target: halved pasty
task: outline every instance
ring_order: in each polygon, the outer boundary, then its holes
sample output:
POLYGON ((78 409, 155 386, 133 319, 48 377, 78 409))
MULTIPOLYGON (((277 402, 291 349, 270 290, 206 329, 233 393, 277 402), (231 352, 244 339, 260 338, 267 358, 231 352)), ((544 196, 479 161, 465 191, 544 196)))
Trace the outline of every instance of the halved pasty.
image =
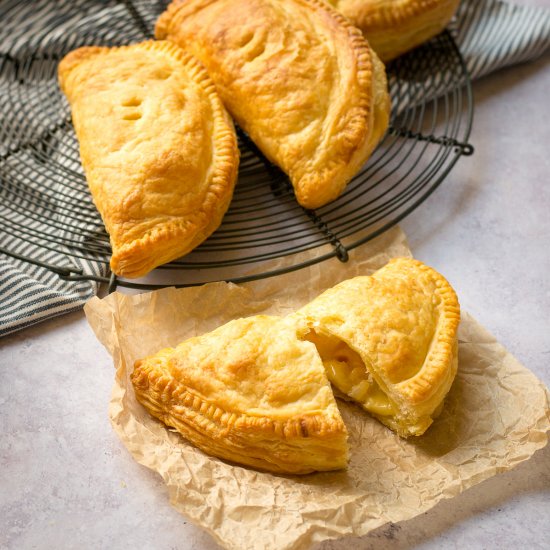
POLYGON ((387 129, 390 104, 384 67, 358 30, 335 10, 319 0, 174 0, 157 21, 156 38, 170 40, 190 51, 206 66, 228 111, 267 157, 287 173, 294 187, 298 202, 306 208, 317 208, 335 199, 365 162, 387 129))
POLYGON ((276 317, 256 316, 233 321, 211 332, 184 342, 174 349, 164 349, 155 355, 136 362, 131 378, 137 399, 155 417, 178 430, 184 437, 209 454, 260 469, 274 472, 302 474, 318 470, 332 470, 346 467, 348 453, 346 428, 341 418, 320 358, 312 344, 298 340, 293 325, 276 317))
POLYGON ((386 62, 418 46, 441 32, 453 16, 459 4, 459 0, 326 0, 335 7, 363 32, 370 45, 382 60, 386 62))
POLYGON ((109 233, 112 247, 111 269, 118 275, 131 278, 142 276, 157 266, 179 257, 196 247, 218 227, 231 199, 237 174, 238 152, 234 128, 204 68, 190 55, 171 43, 151 41, 117 48, 85 47, 69 53, 59 65, 59 81, 71 105, 73 122, 79 142, 81 159, 92 196, 109 233))
POLYGON ((445 396, 449 390, 457 370, 457 331, 460 315, 458 300, 449 283, 434 270, 416 260, 402 258, 393 260, 371 276, 360 276, 343 282, 328 290, 294 314, 300 337, 315 343, 325 366, 327 374, 334 386, 400 435, 405 437, 424 433, 439 412, 445 396))

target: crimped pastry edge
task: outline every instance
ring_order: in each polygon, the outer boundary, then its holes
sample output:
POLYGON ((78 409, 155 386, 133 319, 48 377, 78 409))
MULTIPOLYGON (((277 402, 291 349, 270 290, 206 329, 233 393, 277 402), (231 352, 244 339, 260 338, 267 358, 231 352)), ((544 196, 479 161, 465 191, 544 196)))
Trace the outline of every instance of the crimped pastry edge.
POLYGON ((193 393, 190 389, 176 380, 161 373, 147 359, 136 361, 130 378, 137 400, 150 414, 169 426, 176 428, 181 435, 210 454, 228 460, 260 469, 277 473, 307 474, 316 471, 324 471, 345 468, 348 460, 349 448, 345 442, 345 453, 329 467, 320 468, 312 463, 295 463, 271 456, 271 460, 264 459, 252 453, 244 453, 235 442, 243 439, 242 443, 253 445, 254 441, 248 442, 249 437, 263 441, 281 442, 284 447, 282 456, 300 453, 300 449, 293 446, 291 442, 299 440, 313 445, 309 446, 314 450, 317 442, 329 444, 347 438, 347 428, 341 418, 330 418, 320 413, 310 413, 284 420, 277 420, 226 411, 193 393), (152 388, 156 393, 168 395, 168 406, 158 410, 158 403, 149 399, 148 392, 152 388), (219 445, 220 437, 212 437, 218 431, 226 441, 234 440, 233 445, 219 445), (177 408, 170 404, 177 400, 177 408))
MULTIPOLYGON (((382 7, 378 6, 375 10, 368 2, 365 2, 362 10, 356 12, 355 23, 360 27, 364 26, 373 29, 378 29, 382 30, 393 26, 397 26, 406 23, 419 16, 423 15, 436 8, 441 7, 442 4, 458 4, 460 0, 402 0, 398 2, 394 1, 388 3, 382 7)), ((335 4, 338 6, 339 2, 335 4)))
POLYGON ((345 433, 345 425, 335 419, 329 419, 326 415, 315 413, 309 413, 297 418, 279 420, 249 415, 243 412, 241 413, 229 412, 199 396, 178 381, 155 370, 146 358, 135 362, 131 377, 134 387, 154 387, 157 392, 168 392, 171 400, 177 399, 186 409, 200 415, 205 421, 212 422, 212 426, 227 428, 237 427, 244 432, 251 430, 267 435, 274 434, 285 439, 302 438, 314 435, 318 438, 329 437, 339 433, 345 433))
MULTIPOLYGON (((155 370, 154 358, 163 352, 172 352, 171 347, 135 363, 131 378, 137 399, 152 416, 177 429, 187 439, 198 444, 174 424, 184 425, 186 433, 197 430, 184 419, 189 413, 199 417, 198 424, 208 434, 237 427, 237 432, 231 434, 236 438, 252 435, 259 437, 273 435, 278 437, 282 435, 284 440, 299 439, 315 433, 319 440, 346 436, 347 430, 341 417, 336 419, 327 415, 307 413, 298 417, 280 420, 229 412, 199 396, 178 381, 155 370), (177 399, 183 412, 179 413, 172 406, 155 412, 154 407, 159 403, 147 399, 146 389, 153 387, 157 393, 168 393, 168 404, 177 399)), ((451 343, 450 349, 430 357, 430 368, 441 371, 438 375, 439 380, 443 379, 437 388, 441 398, 428 410, 420 411, 410 410, 407 400, 391 398, 402 407, 397 415, 390 418, 368 412, 402 437, 418 436, 423 434, 440 412, 447 394, 456 375, 458 361, 456 333, 460 319, 460 308, 456 294, 449 283, 439 272, 417 260, 409 258, 395 258, 370 276, 364 276, 370 280, 386 268, 391 268, 404 262, 409 270, 412 266, 428 275, 436 284, 436 292, 441 297, 442 315, 448 323, 443 332, 451 343)), ((247 457, 226 449, 213 438, 211 445, 209 436, 201 433, 203 445, 197 445, 218 457, 269 471, 281 473, 309 473, 320 469, 313 467, 297 467, 291 465, 292 471, 284 464, 253 457, 247 461, 247 457)), ((298 339, 303 331, 302 323, 293 321, 298 339)), ((360 353, 351 343, 330 331, 321 330, 327 334, 336 336, 360 353)), ((413 375, 407 382, 419 375, 413 375)))
MULTIPOLYGON (((342 12, 347 17, 365 34, 380 57, 384 62, 388 62, 425 42, 443 30, 454 14, 459 4, 459 0, 406 0, 399 2, 390 2, 383 8, 374 8, 367 3, 355 11, 342 7, 342 12), (424 18, 435 14, 439 9, 439 19, 428 24, 421 25, 424 18)), ((340 9, 339 2, 335 3, 336 9, 340 9)))
POLYGON ((435 292, 441 299, 441 305, 440 317, 445 325, 438 332, 436 346, 437 352, 430 350, 421 370, 417 374, 403 382, 394 385, 400 389, 400 393, 408 395, 410 404, 417 405, 431 397, 434 392, 434 386, 445 382, 449 364, 453 362, 454 350, 456 343, 458 326, 460 321, 460 306, 455 292, 445 277, 434 269, 418 260, 409 258, 396 258, 387 263, 385 267, 389 267, 404 263, 414 267, 429 276, 436 286, 435 292), (428 373, 433 377, 428 381, 428 373), (400 387, 406 383, 408 387, 400 387), (434 385, 434 378, 437 382, 434 385), (411 383, 415 388, 410 387, 411 383))
POLYGON ((420 436, 427 430, 440 410, 445 398, 455 378, 458 364, 457 345, 457 331, 460 320, 460 308, 456 294, 446 279, 438 271, 416 259, 408 258, 393 258, 381 270, 405 263, 426 274, 434 283, 436 287, 435 293, 441 298, 440 319, 444 326, 438 332, 436 341, 429 347, 437 349, 437 353, 429 350, 421 369, 412 377, 389 387, 383 384, 390 396, 398 405, 400 413, 391 418, 374 414, 373 416, 396 432, 400 437, 420 436), (432 404, 431 400, 438 395, 439 397, 432 404))
MULTIPOLYGON (((322 171, 311 169, 296 180, 293 170, 289 170, 289 176, 294 186, 298 202, 308 209, 318 208, 336 199, 342 192, 349 181, 366 161, 384 133, 389 119, 390 102, 385 75, 374 68, 375 63, 383 67, 379 59, 373 60, 376 55, 361 32, 345 17, 333 7, 322 0, 292 0, 299 4, 306 5, 329 16, 346 35, 350 45, 350 54, 354 56, 357 67, 357 80, 361 91, 360 100, 356 106, 358 111, 346 126, 346 134, 344 139, 346 146, 340 161, 334 161, 322 171), (374 106, 374 79, 377 75, 383 77, 386 100, 383 105, 374 106), (376 126, 374 116, 384 116, 387 120, 382 124, 384 130, 379 136, 372 136, 376 126), (329 181, 330 187, 326 186, 329 181), (323 192, 319 193, 320 188, 323 192)), ((155 36, 160 39, 166 38, 171 33, 171 23, 179 9, 186 4, 185 0, 173 0, 158 19, 155 28, 155 36)), ((207 1, 203 4, 206 6, 212 2, 207 1)))
POLYGON ((141 49, 148 51, 154 51, 166 54, 182 64, 196 83, 203 88, 211 104, 214 121, 214 129, 213 142, 217 144, 213 157, 215 170, 211 177, 211 182, 200 210, 191 217, 166 223, 161 227, 156 227, 142 237, 119 247, 113 253, 111 260, 111 268, 117 275, 132 278, 143 276, 156 267, 187 253, 197 246, 217 228, 218 224, 212 224, 211 216, 220 200, 226 202, 220 216, 215 216, 214 221, 222 218, 229 205, 235 183, 239 161, 239 153, 233 124, 226 111, 206 70, 199 61, 186 51, 171 42, 151 40, 131 45, 116 47, 103 47, 91 46, 79 48, 69 53, 59 64, 58 72, 61 89, 65 91, 71 70, 88 58, 99 55, 108 55, 112 52, 141 49), (153 261, 142 253, 156 244, 162 251, 162 244, 188 237, 175 252, 166 253, 153 261))
POLYGON ((295 0, 306 5, 310 5, 330 15, 335 22, 343 29, 350 42, 350 50, 355 58, 357 69, 357 78, 360 91, 359 101, 357 105, 359 112, 347 122, 345 133, 346 150, 340 156, 340 162, 334 161, 333 165, 324 170, 324 174, 316 169, 308 172, 295 182, 297 200, 303 206, 311 209, 318 208, 336 199, 343 191, 346 185, 360 167, 366 161, 373 149, 368 146, 375 128, 374 119, 375 114, 374 101, 375 55, 360 30, 339 12, 331 6, 322 0, 295 0), (326 187, 326 181, 330 181, 329 193, 319 196, 319 186, 326 187), (362 159, 354 159, 358 154, 362 159), (351 174, 348 167, 352 167, 351 174))
MULTIPOLYGON (((347 150, 355 152, 368 139, 372 131, 374 88, 374 71, 372 58, 374 54, 360 30, 351 24, 349 20, 336 10, 321 0, 296 0, 303 4, 315 6, 319 11, 327 12, 337 24, 344 30, 350 41, 350 48, 355 56, 357 68, 357 78, 360 90, 360 100, 357 106, 361 111, 348 121, 346 134, 347 150), (366 126, 369 132, 363 131, 366 126)), ((343 164, 348 164, 344 160, 343 164)))
MULTIPOLYGON (((414 435, 422 435, 431 424, 455 377, 457 369, 457 330, 460 319, 460 308, 456 294, 446 279, 434 269, 415 259, 403 257, 393 259, 369 276, 358 276, 371 283, 378 277, 383 278, 384 271, 392 269, 400 264, 405 264, 408 268, 419 269, 435 282, 436 292, 441 298, 440 318, 444 321, 442 335, 438 333, 437 348, 443 341, 443 352, 433 354, 429 351, 422 368, 413 376, 401 382, 388 385, 377 371, 369 369, 379 386, 398 407, 398 414, 390 417, 369 413, 403 437, 414 435), (430 401, 436 394, 440 396, 435 405, 430 401), (428 381, 428 372, 433 378, 428 381)), ((339 339, 360 355, 366 365, 362 352, 352 342, 329 329, 320 325, 314 327, 315 331, 339 339)), ((314 320, 309 313, 295 312, 300 333, 310 329, 314 320)), ((338 286, 346 283, 349 279, 326 290, 325 292, 337 292, 338 286)))

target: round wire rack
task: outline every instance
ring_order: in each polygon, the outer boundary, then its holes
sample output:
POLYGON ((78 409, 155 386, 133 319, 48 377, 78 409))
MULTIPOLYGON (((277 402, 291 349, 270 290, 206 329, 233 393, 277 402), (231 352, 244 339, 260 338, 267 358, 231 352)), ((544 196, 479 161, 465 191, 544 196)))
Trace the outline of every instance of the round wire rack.
POLYGON ((315 211, 304 209, 297 203, 286 175, 264 157, 246 135, 238 129, 241 158, 239 176, 232 203, 219 229, 189 255, 153 271, 153 276, 137 281, 118 280, 108 269, 111 252, 108 237, 90 196, 79 160, 78 144, 71 123, 70 110, 57 85, 57 65, 66 52, 83 45, 121 45, 151 38, 155 21, 167 2, 146 0, 100 2, 39 0, 31 13, 27 3, 6 1, 0 8, 0 45, 0 94, 2 98, 0 136, 0 252, 45 267, 67 280, 87 280, 109 283, 109 287, 152 288, 169 285, 188 286, 215 280, 245 281, 280 274, 334 257, 347 262, 348 251, 383 233, 410 213, 437 188, 461 156, 474 153, 468 141, 473 115, 471 84, 465 65, 449 31, 386 66, 393 110, 389 130, 369 160, 336 201, 315 211), (12 39, 21 28, 32 28, 32 38, 12 39))

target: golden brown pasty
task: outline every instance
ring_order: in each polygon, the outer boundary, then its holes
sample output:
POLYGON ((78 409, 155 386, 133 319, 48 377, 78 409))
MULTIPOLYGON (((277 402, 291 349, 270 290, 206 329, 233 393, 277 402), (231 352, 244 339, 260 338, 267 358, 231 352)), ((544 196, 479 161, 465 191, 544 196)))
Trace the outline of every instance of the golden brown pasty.
POLYGON ((347 467, 347 432, 338 410, 320 358, 312 344, 297 339, 294 325, 275 317, 256 316, 233 321, 207 334, 187 340, 174 349, 167 349, 136 363, 131 377, 137 399, 152 415, 178 430, 184 437, 209 454, 260 469, 274 472, 302 474, 318 470, 331 470, 347 467))
POLYGON ((438 413, 455 376, 457 368, 457 330, 460 314, 457 298, 449 283, 434 270, 416 260, 401 258, 393 260, 371 276, 360 276, 343 282, 328 290, 294 314, 301 337, 315 343, 324 363, 328 377, 336 388, 360 404, 383 423, 402 436, 422 435, 438 413))
POLYGON ((326 0, 335 7, 363 32, 371 46, 382 60, 386 62, 412 49, 440 33, 454 15, 460 0, 326 0))
POLYGON ((298 202, 306 208, 317 208, 335 199, 367 159, 387 128, 389 116, 389 98, 384 68, 359 31, 335 10, 320 0, 174 0, 156 24, 156 38, 170 40, 189 50, 206 66, 228 111, 268 158, 287 173, 294 187, 298 202))
POLYGON ((142 276, 157 266, 179 257, 196 247, 218 227, 231 199, 238 167, 238 151, 234 128, 205 70, 195 59, 172 43, 151 41, 117 48, 86 47, 70 52, 59 65, 59 80, 72 108, 72 118, 80 146, 80 155, 91 193, 109 234, 112 248, 111 268, 118 275, 131 278, 142 276))

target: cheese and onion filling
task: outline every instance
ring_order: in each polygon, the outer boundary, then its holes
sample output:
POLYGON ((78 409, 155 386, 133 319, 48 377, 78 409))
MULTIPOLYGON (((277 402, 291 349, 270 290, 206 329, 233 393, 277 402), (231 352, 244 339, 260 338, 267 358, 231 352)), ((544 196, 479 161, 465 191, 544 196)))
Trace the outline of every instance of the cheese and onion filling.
POLYGON ((353 350, 344 342, 332 336, 320 335, 310 329, 305 338, 316 346, 324 365, 327 376, 331 383, 344 393, 359 403, 368 411, 376 415, 387 416, 395 414, 394 406, 367 370, 358 353, 353 350))

